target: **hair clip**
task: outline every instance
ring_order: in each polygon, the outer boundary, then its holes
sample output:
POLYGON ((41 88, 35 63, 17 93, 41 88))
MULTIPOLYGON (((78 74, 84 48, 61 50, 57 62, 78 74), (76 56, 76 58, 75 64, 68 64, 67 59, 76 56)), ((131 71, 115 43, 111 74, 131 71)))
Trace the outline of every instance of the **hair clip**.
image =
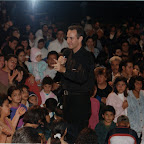
POLYGON ((61 134, 59 133, 58 133, 54 135, 54 138, 59 138, 60 139, 61 138, 61 134))

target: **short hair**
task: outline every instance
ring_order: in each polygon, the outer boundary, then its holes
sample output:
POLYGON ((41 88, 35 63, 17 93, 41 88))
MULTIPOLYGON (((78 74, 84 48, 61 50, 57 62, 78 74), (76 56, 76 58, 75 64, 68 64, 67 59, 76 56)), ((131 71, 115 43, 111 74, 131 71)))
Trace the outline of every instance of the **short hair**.
POLYGON ((46 108, 48 108, 51 112, 55 112, 57 107, 57 103, 56 99, 52 98, 48 98, 45 102, 46 108))
POLYGON ((89 128, 84 128, 79 134, 77 139, 75 143, 76 144, 97 144, 98 142, 97 143, 98 139, 97 136, 94 130, 93 130, 89 128))
POLYGON ((22 92, 23 88, 27 88, 25 89, 29 90, 29 87, 26 85, 23 84, 18 87, 21 89, 22 92))
POLYGON ((8 96, 6 94, 0 93, 0 106, 3 106, 4 101, 7 100, 8 100, 8 96))
POLYGON ((120 73, 122 70, 123 65, 125 67, 126 67, 128 63, 132 63, 133 65, 133 61, 130 59, 126 60, 122 60, 119 66, 120 68, 120 73))
POLYGON ((47 60, 48 59, 50 55, 56 55, 56 56, 58 60, 58 53, 55 51, 50 51, 47 56, 47 60))
POLYGON ((19 86, 13 86, 9 87, 9 88, 7 92, 7 95, 11 97, 12 93, 16 90, 17 90, 21 91, 19 86))
POLYGON ((15 54, 17 55, 15 56, 19 56, 20 53, 23 52, 25 53, 24 49, 18 49, 15 54))
POLYGON ((111 64, 112 61, 117 61, 121 62, 122 61, 121 57, 117 56, 114 56, 110 58, 109 63, 111 64))
POLYGON ((85 42, 86 42, 90 39, 92 39, 94 41, 93 37, 89 36, 87 38, 86 36, 85 42))
POLYGON ((33 143, 41 143, 41 138, 37 131, 36 132, 35 128, 29 127, 23 127, 21 128, 17 130, 16 130, 12 138, 12 143, 20 143, 18 144, 23 143, 30 143, 28 144, 33 143))
POLYGON ((68 29, 69 30, 76 30, 77 32, 77 38, 81 37, 80 36, 84 37, 84 32, 83 28, 79 25, 71 25, 73 26, 69 26, 68 29))
POLYGON ((44 117, 43 113, 42 115, 43 111, 42 109, 39 105, 35 105, 31 107, 30 107, 26 112, 23 119, 24 124, 28 123, 33 124, 39 124, 39 121, 43 119, 44 117))
POLYGON ((38 43, 43 42, 44 43, 45 42, 44 39, 40 39, 38 42, 38 43))
POLYGON ((18 43, 19 39, 17 37, 11 36, 13 37, 10 37, 8 41, 10 42, 17 41, 18 43))
POLYGON ((47 84, 49 85, 53 85, 54 82, 52 78, 47 76, 43 78, 42 83, 42 87, 47 84))
POLYGON ((131 77, 131 79, 129 81, 129 90, 134 90, 135 89, 135 85, 134 85, 136 81, 141 81, 143 86, 143 79, 144 81, 143 77, 139 76, 135 76, 131 77))
POLYGON ((107 112, 112 112, 115 116, 116 113, 114 107, 110 105, 106 105, 103 109, 102 111, 102 115, 103 115, 107 112))
POLYGON ((18 59, 16 55, 12 54, 7 54, 9 55, 5 56, 5 61, 7 61, 13 57, 14 58, 18 59))
POLYGON ((23 41, 27 41, 29 44, 28 38, 25 36, 24 36, 20 38, 20 43, 23 41))
MULTIPOLYGON (((123 81, 126 85, 127 88, 127 79, 125 77, 121 76, 117 76, 113 84, 113 91, 117 94, 118 94, 118 90, 117 90, 116 86, 118 82, 123 81)), ((126 98, 128 94, 127 93, 127 89, 125 89, 124 94, 124 95, 126 98)))
POLYGON ((107 72, 105 67, 98 67, 94 69, 95 78, 96 77, 99 75, 105 75, 103 76, 107 77, 107 72))
POLYGON ((51 144, 56 144, 60 143, 60 139, 64 134, 67 127, 66 124, 63 119, 57 120, 57 119, 53 121, 51 128, 51 144), (61 136, 59 137, 55 136, 58 134, 61 136))

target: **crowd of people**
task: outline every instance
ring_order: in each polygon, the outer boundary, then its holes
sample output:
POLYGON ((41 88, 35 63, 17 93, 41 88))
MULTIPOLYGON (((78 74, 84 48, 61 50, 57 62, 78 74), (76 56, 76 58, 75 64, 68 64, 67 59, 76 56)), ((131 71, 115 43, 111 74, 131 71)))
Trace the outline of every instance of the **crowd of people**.
POLYGON ((111 25, 102 23, 97 20, 93 21, 89 16, 85 20, 76 25, 69 26, 66 31, 55 24, 45 24, 39 29, 33 30, 33 25, 27 24, 22 30, 9 19, 1 21, 0 36, 0 143, 37 143, 60 144, 74 143, 77 144, 114 144, 118 143, 137 144, 144 144, 144 29, 142 25, 131 19, 122 24, 111 25))

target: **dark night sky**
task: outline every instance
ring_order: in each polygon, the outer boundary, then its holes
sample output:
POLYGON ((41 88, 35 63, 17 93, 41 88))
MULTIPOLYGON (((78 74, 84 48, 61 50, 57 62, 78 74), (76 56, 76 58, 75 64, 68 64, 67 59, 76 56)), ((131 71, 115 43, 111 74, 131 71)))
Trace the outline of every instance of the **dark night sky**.
MULTIPOLYGON (((61 1, 36 1, 34 6, 32 4, 31 0, 23 2, 23 1, 16 2, 17 8, 17 14, 21 15, 26 13, 26 11, 30 13, 40 14, 41 13, 48 13, 48 15, 56 21, 63 21, 69 23, 73 23, 80 22, 80 21, 85 15, 89 15, 93 17, 108 23, 115 23, 119 22, 123 19, 127 19, 129 17, 134 17, 139 22, 143 22, 144 20, 144 2, 137 1, 133 2, 128 2, 104 1, 84 1, 86 2, 78 1, 79 2, 75 1, 74 2, 68 1, 63 2, 61 1)), ((10 9, 10 13, 11 13, 13 2, 6 2, 8 3, 8 7, 12 7, 10 9)))

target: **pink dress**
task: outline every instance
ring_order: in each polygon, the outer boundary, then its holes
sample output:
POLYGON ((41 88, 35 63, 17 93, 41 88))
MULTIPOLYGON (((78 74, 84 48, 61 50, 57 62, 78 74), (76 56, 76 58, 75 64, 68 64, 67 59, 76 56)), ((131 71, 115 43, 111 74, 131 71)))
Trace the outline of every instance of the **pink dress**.
POLYGON ((95 98, 92 97, 90 98, 91 102, 91 116, 89 120, 89 126, 88 127, 92 129, 95 129, 95 127, 99 121, 99 113, 100 105, 99 101, 95 98))

